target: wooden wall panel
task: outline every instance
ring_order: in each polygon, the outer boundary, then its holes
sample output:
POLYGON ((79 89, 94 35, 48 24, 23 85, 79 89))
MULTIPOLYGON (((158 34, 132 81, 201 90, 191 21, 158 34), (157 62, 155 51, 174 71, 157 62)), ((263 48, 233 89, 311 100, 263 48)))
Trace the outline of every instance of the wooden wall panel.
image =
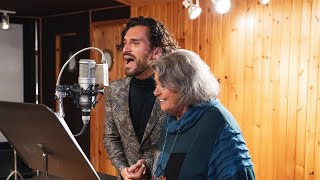
MULTIPOLYGON (((223 15, 216 13, 211 0, 201 0, 202 13, 196 20, 189 20, 187 9, 182 6, 181 0, 145 1, 141 4, 137 1, 127 1, 131 6, 131 16, 149 16, 161 20, 183 48, 192 50, 199 54, 210 67, 220 82, 221 88, 220 100, 230 110, 237 120, 242 130, 254 162, 257 179, 286 179, 290 180, 297 179, 320 179, 320 75, 319 71, 320 57, 320 0, 272 0, 267 6, 260 4, 258 0, 232 0, 232 7, 230 11, 223 15)), ((118 64, 110 75, 113 79, 122 77, 122 65, 118 64)), ((108 166, 103 158, 95 160, 100 162, 101 166, 108 166)), ((93 42, 98 41, 106 37, 98 36, 93 36, 93 42)), ((96 26, 96 31, 100 33, 105 26, 96 26)), ((101 167, 103 173, 107 171, 108 167, 101 167)), ((99 146, 99 142, 95 142, 92 146, 99 146)), ((97 121, 103 121, 99 115, 97 121)))
POLYGON ((285 170, 285 156, 284 158, 285 150, 285 144, 283 143, 286 135, 285 134, 285 121, 276 121, 280 117, 279 112, 280 114, 279 103, 280 103, 279 96, 279 91, 280 83, 279 79, 280 71, 280 58, 281 50, 280 46, 281 36, 281 27, 282 25, 280 19, 281 11, 282 7, 281 5, 282 1, 274 1, 272 4, 272 12, 273 16, 272 21, 271 48, 271 52, 270 76, 271 103, 272 112, 271 113, 271 119, 273 119, 273 123, 272 125, 273 131, 271 136, 274 140, 273 157, 272 167, 273 171, 273 179, 279 178, 280 179, 285 179, 285 173, 283 173, 285 170))
MULTIPOLYGON (((307 99, 307 110, 306 133, 306 149, 305 156, 306 160, 305 165, 305 175, 308 179, 312 179, 315 175, 315 173, 319 173, 319 165, 317 170, 315 168, 315 164, 319 164, 319 159, 316 161, 311 160, 316 158, 314 157, 319 157, 319 151, 317 152, 314 150, 319 150, 320 140, 315 138, 318 137, 319 139, 319 135, 316 135, 317 129, 316 125, 319 125, 319 116, 317 117, 318 112, 319 114, 319 100, 317 104, 317 99, 319 99, 319 94, 317 94, 318 90, 320 84, 317 84, 318 80, 319 70, 319 63, 320 59, 319 55, 320 47, 319 49, 320 39, 320 1, 312 1, 311 12, 311 23, 309 51, 310 53, 308 64, 308 79, 307 84, 308 82, 307 99)), ((319 177, 319 174, 316 174, 316 177, 319 177)))
MULTIPOLYGON (((247 7, 246 5, 247 13, 243 17, 240 23, 241 27, 244 28, 245 32, 242 36, 245 36, 244 49, 245 47, 244 54, 244 82, 245 86, 244 87, 244 91, 246 95, 250 95, 253 97, 253 68, 254 42, 254 38, 252 35, 254 32, 254 27, 255 11, 256 3, 253 1, 247 3, 247 7)), ((244 116, 243 115, 244 120, 242 128, 242 131, 247 142, 251 142, 247 144, 248 148, 250 149, 251 153, 255 152, 254 143, 255 138, 253 130, 258 127, 254 125, 256 120, 253 115, 253 109, 251 109, 256 106, 256 102, 254 102, 253 98, 248 98, 244 98, 243 110, 244 116), (246 108, 251 106, 252 108, 246 108)), ((257 161, 255 156, 252 156, 254 162, 257 161)), ((212 71, 215 73, 215 70, 212 71)))
MULTIPOLYGON (((109 72, 109 82, 124 77, 124 71, 122 57, 122 53, 118 52, 115 45, 120 43, 121 39, 121 33, 123 25, 127 20, 118 20, 116 21, 100 23, 96 23, 92 24, 91 31, 92 46, 97 47, 104 51, 104 50, 108 49, 112 51, 114 56, 114 61, 110 71, 109 72)), ((97 171, 113 175, 117 175, 117 171, 116 171, 106 153, 106 151, 103 145, 104 121, 105 114, 104 109, 105 97, 103 96, 98 103, 91 113, 92 119, 91 117, 90 128, 91 132, 90 137, 91 141, 90 142, 90 160, 97 171)), ((101 54, 95 51, 90 55, 93 59, 97 60, 101 59, 101 54)))
MULTIPOLYGON (((261 61, 263 37, 263 28, 262 30, 263 25, 262 21, 263 7, 256 3, 255 4, 255 12, 253 13, 254 17, 253 25, 254 33, 250 36, 253 36, 253 55, 252 59, 253 63, 253 77, 252 81, 253 85, 252 90, 252 94, 251 99, 252 97, 253 103, 252 112, 254 120, 254 127, 250 130, 254 135, 253 144, 254 148, 252 151, 253 160, 255 165, 255 169, 256 175, 258 179, 265 174, 263 170, 264 164, 261 167, 261 163, 255 163, 264 161, 267 162, 266 157, 261 154, 261 147, 265 147, 267 143, 261 140, 261 131, 263 119, 261 117, 261 104, 262 104, 260 96, 261 96, 261 88, 260 84, 261 80, 261 65, 262 61, 261 61), (261 173, 260 171, 261 168, 261 173)), ((251 142, 246 142, 249 144, 251 142)))
POLYGON ((299 63, 299 70, 298 85, 299 83, 298 91, 298 95, 297 124, 297 133, 301 136, 297 137, 296 146, 296 152, 297 156, 296 159, 295 176, 300 179, 304 178, 305 165, 306 159, 305 161, 306 134, 306 130, 307 112, 306 108, 307 102, 307 91, 308 71, 309 51, 310 29, 310 24, 311 6, 310 2, 304 1, 302 3, 302 24, 305 28, 301 28, 301 35, 299 63))

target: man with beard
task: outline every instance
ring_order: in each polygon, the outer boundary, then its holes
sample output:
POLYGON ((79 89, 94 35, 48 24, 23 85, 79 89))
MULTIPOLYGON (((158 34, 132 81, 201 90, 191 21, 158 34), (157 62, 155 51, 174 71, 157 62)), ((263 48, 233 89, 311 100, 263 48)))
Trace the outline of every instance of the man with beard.
POLYGON ((122 37, 121 42, 117 47, 118 51, 122 51, 126 78, 119 80, 113 81, 107 89, 106 92, 104 145, 107 151, 107 153, 113 164, 118 170, 120 175, 118 179, 128 179, 128 167, 134 164, 140 159, 147 159, 153 157, 153 152, 160 138, 160 133, 164 123, 164 115, 160 108, 159 103, 153 94, 155 87, 153 72, 149 65, 151 61, 159 58, 163 55, 171 52, 179 47, 177 43, 163 25, 162 23, 154 19, 139 16, 141 17, 131 18, 122 32, 122 37))

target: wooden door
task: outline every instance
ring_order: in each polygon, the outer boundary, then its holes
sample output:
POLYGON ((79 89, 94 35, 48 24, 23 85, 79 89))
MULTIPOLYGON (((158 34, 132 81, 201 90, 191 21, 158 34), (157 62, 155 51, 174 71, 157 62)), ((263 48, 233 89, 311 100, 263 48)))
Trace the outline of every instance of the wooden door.
MULTIPOLYGON (((125 77, 124 72, 122 57, 122 53, 116 50, 116 44, 119 44, 121 40, 121 32, 126 21, 127 20, 116 20, 114 21, 109 21, 101 23, 93 23, 91 29, 91 38, 92 46, 99 48, 104 51, 112 52, 113 58, 113 64, 109 72, 109 82, 118 79, 125 77)), ((91 120, 90 125, 91 129, 90 148, 90 158, 91 162, 96 170, 103 173, 116 176, 117 172, 111 162, 108 158, 106 151, 103 145, 104 121, 105 117, 104 106, 104 97, 102 97, 94 109, 91 114, 91 120)), ((101 56, 99 52, 92 52, 91 57, 99 64, 101 60, 101 56)))
MULTIPOLYGON (((70 33, 66 34, 61 34, 56 36, 56 80, 62 67, 70 57, 80 49, 78 42, 79 36, 75 33, 70 33)), ((63 98, 63 103, 65 116, 64 118, 72 133, 77 135, 81 131, 83 124, 81 116, 81 109, 74 103, 74 99, 70 97, 63 98)), ((78 60, 85 56, 79 55, 69 62, 62 74, 59 84, 62 85, 73 85, 74 83, 78 83, 79 70, 78 60)), ((77 141, 88 158, 90 154, 90 133, 88 128, 82 136, 75 137, 77 141)), ((56 104, 56 108, 59 106, 56 104)), ((58 103, 58 101, 55 102, 58 103)))

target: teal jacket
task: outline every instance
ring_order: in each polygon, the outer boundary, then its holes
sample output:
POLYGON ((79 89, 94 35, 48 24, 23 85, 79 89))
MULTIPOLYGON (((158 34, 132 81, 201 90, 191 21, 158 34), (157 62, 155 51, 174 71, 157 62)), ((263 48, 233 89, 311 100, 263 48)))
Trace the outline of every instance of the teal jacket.
POLYGON ((190 107, 180 120, 176 121, 174 117, 169 115, 167 116, 165 128, 163 130, 158 148, 158 157, 154 164, 154 173, 156 177, 164 175, 169 180, 204 180, 208 179, 212 180, 229 179, 255 179, 253 164, 240 129, 236 121, 228 110, 217 100, 213 100, 208 103, 198 106, 190 107))

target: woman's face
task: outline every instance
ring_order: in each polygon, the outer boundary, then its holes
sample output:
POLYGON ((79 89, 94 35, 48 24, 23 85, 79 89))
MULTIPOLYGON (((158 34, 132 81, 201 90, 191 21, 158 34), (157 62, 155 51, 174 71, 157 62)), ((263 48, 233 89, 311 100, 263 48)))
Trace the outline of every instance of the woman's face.
POLYGON ((163 111, 177 117, 178 120, 187 110, 187 106, 180 105, 176 105, 178 104, 178 93, 167 88, 160 83, 158 79, 158 72, 155 71, 155 76, 154 74, 156 84, 156 88, 154 92, 154 94, 158 99, 160 102, 160 106, 162 110, 163 111))

